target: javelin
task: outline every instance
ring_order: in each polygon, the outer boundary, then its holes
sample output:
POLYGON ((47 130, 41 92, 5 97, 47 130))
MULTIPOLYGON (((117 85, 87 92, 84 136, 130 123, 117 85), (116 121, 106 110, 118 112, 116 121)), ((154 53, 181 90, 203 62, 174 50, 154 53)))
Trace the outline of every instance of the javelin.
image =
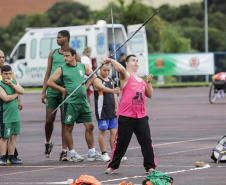
MULTIPOLYGON (((115 41, 114 30, 113 19, 113 15, 112 6, 111 8, 111 12, 112 26, 112 32, 113 38, 114 52, 116 48, 115 47, 115 43, 116 45, 115 41)), ((118 73, 119 72, 115 71, 116 75, 116 82, 118 88, 119 86, 119 80, 118 73)), ((115 60, 117 60, 116 57, 116 51, 114 55, 115 60)), ((119 98, 119 93, 117 99, 118 99, 118 103, 120 99, 119 98)))
MULTIPOLYGON (((79 85, 72 93, 67 96, 67 98, 65 98, 62 102, 51 114, 52 114, 58 110, 73 94, 84 84, 92 77, 92 75, 96 73, 104 64, 101 64, 98 68, 93 71, 82 83, 82 84, 79 85)), ((133 34, 122 44, 107 58, 110 58, 125 45, 139 30, 146 24, 148 23, 146 22, 149 22, 151 18, 152 18, 158 13, 158 9, 154 14, 145 21, 133 34)))

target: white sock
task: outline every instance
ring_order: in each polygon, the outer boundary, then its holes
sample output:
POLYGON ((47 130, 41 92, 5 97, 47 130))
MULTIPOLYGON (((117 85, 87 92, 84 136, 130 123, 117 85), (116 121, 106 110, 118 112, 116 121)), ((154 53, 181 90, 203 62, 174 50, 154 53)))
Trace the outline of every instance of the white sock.
POLYGON ((48 144, 46 143, 50 144, 52 141, 51 139, 48 143, 45 139, 45 143, 48 144))
POLYGON ((73 149, 68 151, 70 152, 70 156, 74 156, 75 154, 75 150, 73 149))
POLYGON ((92 148, 88 150, 88 152, 90 156, 94 156, 95 154, 95 148, 92 148))

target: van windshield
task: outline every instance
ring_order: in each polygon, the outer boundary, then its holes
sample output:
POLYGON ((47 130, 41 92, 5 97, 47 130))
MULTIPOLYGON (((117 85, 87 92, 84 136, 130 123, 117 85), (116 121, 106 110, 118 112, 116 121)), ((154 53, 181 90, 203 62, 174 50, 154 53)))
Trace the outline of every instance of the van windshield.
POLYGON ((11 63, 14 63, 16 60, 25 59, 26 53, 25 54, 26 48, 26 44, 21 44, 21 46, 20 44, 13 55, 11 63))

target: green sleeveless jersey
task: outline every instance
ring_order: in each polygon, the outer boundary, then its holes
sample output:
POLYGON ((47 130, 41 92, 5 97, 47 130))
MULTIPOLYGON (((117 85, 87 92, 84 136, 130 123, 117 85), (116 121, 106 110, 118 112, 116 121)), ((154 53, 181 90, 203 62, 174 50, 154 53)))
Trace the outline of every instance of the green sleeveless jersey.
MULTIPOLYGON (((59 54, 59 49, 56 49, 53 54, 52 57, 52 66, 50 76, 51 77, 57 68, 58 68, 64 64, 65 64, 64 55, 60 53, 59 54)), ((58 97, 62 96, 62 93, 58 91, 53 90, 52 88, 48 87, 47 92, 47 97, 58 97)), ((62 86, 62 82, 59 78, 55 83, 60 86, 62 86)))
MULTIPOLYGON (((66 64, 65 64, 61 66, 62 70, 62 79, 63 85, 67 92, 67 96, 73 92, 79 85, 81 85, 84 80, 85 74, 85 67, 83 63, 77 62, 77 65, 73 67, 66 64)), ((86 102, 86 89, 84 84, 83 86, 78 89, 66 102, 67 103, 81 104, 86 102)))
MULTIPOLYGON (((1 98, 0 101, 0 122, 7 123, 19 122, 20 120, 18 106, 18 97, 13 100, 8 102, 4 102, 1 98)), ((15 94, 15 89, 13 87, 6 84, 1 81, 0 80, 0 85, 5 91, 7 95, 11 95, 15 94)), ((16 81, 12 81, 12 83, 17 84, 17 82, 16 81)))

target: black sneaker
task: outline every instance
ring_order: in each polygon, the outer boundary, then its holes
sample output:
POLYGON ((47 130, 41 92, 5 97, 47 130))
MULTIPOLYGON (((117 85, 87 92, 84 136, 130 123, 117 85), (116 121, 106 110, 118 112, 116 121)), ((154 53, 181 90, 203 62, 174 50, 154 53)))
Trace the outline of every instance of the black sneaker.
POLYGON ((46 158, 47 158, 51 157, 52 151, 54 144, 52 141, 49 143, 45 143, 46 150, 45 151, 46 158))
POLYGON ((67 155, 67 151, 63 151, 60 153, 60 157, 59 161, 68 161, 67 155))

